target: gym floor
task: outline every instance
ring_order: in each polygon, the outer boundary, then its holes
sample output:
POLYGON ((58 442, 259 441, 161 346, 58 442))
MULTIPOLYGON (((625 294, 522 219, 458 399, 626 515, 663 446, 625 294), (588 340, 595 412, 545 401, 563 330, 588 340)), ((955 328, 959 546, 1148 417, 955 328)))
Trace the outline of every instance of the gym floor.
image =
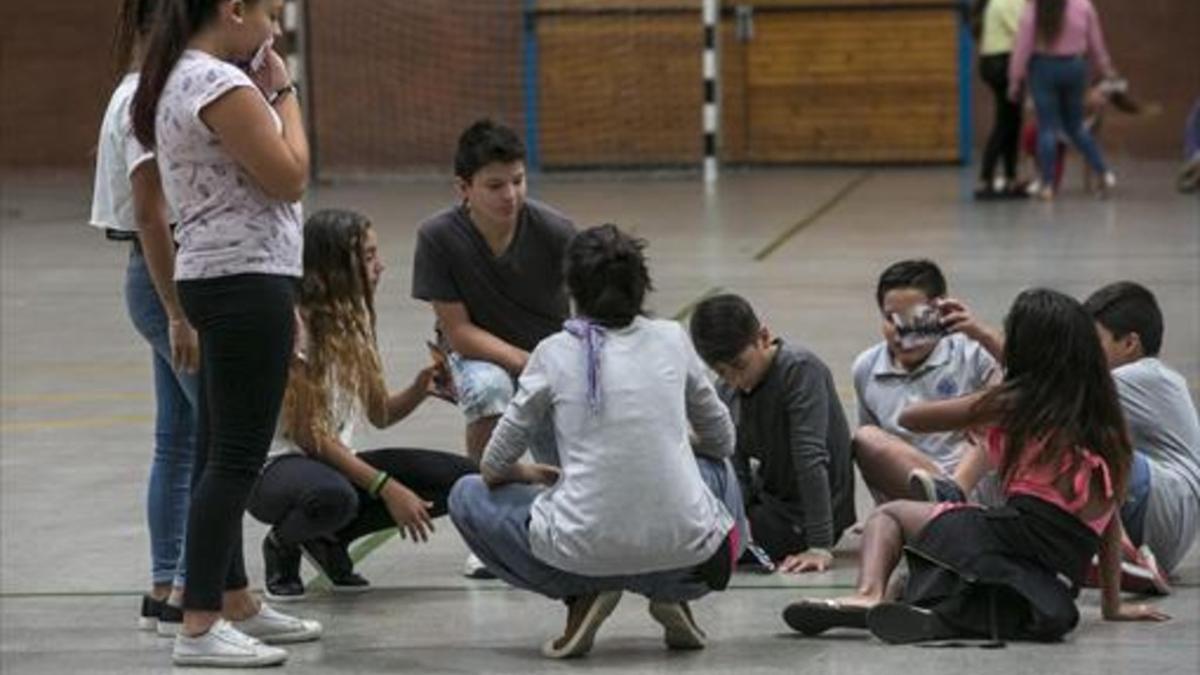
MULTIPOLYGON (((979 316, 998 326, 1011 299, 1023 288, 1044 284, 1081 297, 1110 280, 1136 279, 1156 291, 1167 320, 1163 359, 1188 378, 1194 399, 1200 386, 1200 200, 1172 192, 1173 164, 1124 162, 1117 194, 1106 201, 1080 194, 1072 174, 1060 200, 975 203, 970 197, 974 174, 957 168, 727 170, 711 189, 691 174, 573 174, 536 177, 529 193, 569 214, 581 226, 612 221, 645 237, 656 289, 649 303, 659 317, 680 316, 693 301, 719 288, 745 294, 774 331, 819 353, 833 369, 846 413, 855 411, 849 368, 855 354, 880 339, 873 284, 886 263, 923 255, 943 265, 953 295, 966 300, 979 316)), ((137 673, 169 670, 169 641, 134 630, 139 598, 148 581, 148 548, 143 501, 152 442, 153 402, 148 349, 129 324, 121 293, 127 245, 111 243, 87 226, 90 176, 5 176, 0 183, 0 670, 6 673, 137 673)), ((823 597, 844 593, 854 583, 857 540, 845 537, 833 572, 797 577, 737 575, 730 590, 695 603, 696 618, 711 636, 706 651, 669 654, 641 599, 628 594, 602 629, 590 657, 569 663, 547 662, 537 652, 542 641, 561 630, 566 612, 560 604, 492 582, 460 577, 466 550, 445 518, 432 541, 420 547, 394 537, 369 555, 358 568, 375 586, 364 596, 334 596, 317 590, 284 610, 323 621, 327 633, 321 642, 291 647, 286 672, 697 672, 891 673, 914 665, 925 673, 1195 673, 1200 659, 1200 551, 1194 549, 1174 577, 1175 593, 1157 604, 1175 618, 1163 625, 1102 623, 1097 592, 1081 595, 1082 623, 1063 645, 1011 644, 1001 650, 892 648, 853 632, 807 640, 791 633, 779 617, 784 605, 804 595, 823 597)), ((424 342, 433 326, 430 309, 408 297, 416 223, 454 199, 447 179, 312 186, 305 208, 348 207, 367 213, 377 227, 387 268, 378 296, 380 342, 392 387, 404 387, 426 360, 424 342)), ((358 447, 417 446, 461 452, 463 425, 456 409, 433 399, 394 429, 366 433, 358 447)), ((261 525, 247 517, 245 543, 252 584, 261 584, 261 525)), ((870 512, 867 493, 859 489, 859 518, 870 512)))

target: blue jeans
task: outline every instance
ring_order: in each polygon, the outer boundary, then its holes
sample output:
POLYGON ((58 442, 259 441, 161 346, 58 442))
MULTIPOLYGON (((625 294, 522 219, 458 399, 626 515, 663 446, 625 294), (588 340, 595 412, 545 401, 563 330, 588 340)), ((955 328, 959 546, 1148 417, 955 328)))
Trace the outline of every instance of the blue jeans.
MULTIPOLYGON (((536 558, 531 551, 528 528, 531 507, 542 487, 524 484, 511 484, 489 489, 477 474, 461 478, 451 491, 449 498, 450 516, 469 548, 484 562, 488 569, 512 586, 535 592, 554 599, 562 599, 613 590, 626 590, 660 601, 677 602, 694 600, 710 592, 709 586, 694 576, 692 568, 688 568, 632 575, 593 577, 576 574, 553 567, 536 558)), ((734 516, 742 547, 748 541, 740 488, 728 462, 697 456, 701 479, 734 516)), ((651 517, 650 514, 631 514, 631 517, 651 517)))
POLYGON ((1037 145, 1037 157, 1043 185, 1054 185, 1056 148, 1059 137, 1065 135, 1077 147, 1093 170, 1100 174, 1106 173, 1108 168, 1092 136, 1084 126, 1084 99, 1086 88, 1087 66, 1083 58, 1078 56, 1054 56, 1035 54, 1029 62, 1029 83, 1035 106, 1038 126, 1037 145))
POLYGON ((1120 511, 1120 517, 1124 528, 1132 543, 1136 546, 1141 546, 1145 539, 1145 527, 1147 508, 1151 487, 1151 480, 1149 463, 1147 457, 1140 451, 1135 451, 1133 455, 1125 500, 1120 511))
POLYGON ((172 367, 168 319, 153 285, 144 257, 136 245, 131 247, 125 282, 125 296, 128 313, 135 328, 151 346, 156 406, 155 425, 155 446, 147 490, 146 509, 151 544, 152 582, 157 585, 172 583, 183 585, 185 569, 182 553, 195 452, 198 382, 195 375, 176 372, 172 367))

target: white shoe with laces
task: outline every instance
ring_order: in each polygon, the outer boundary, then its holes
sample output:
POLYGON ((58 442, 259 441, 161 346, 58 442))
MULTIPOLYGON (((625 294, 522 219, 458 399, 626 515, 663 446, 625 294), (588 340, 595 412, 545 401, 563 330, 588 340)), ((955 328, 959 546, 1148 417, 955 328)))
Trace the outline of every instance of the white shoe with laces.
POLYGON ((176 636, 172 657, 175 666, 200 666, 236 668, 270 666, 281 664, 288 658, 285 649, 270 646, 241 632, 224 619, 219 619, 203 634, 191 638, 181 632, 176 636))
POLYGON ((277 611, 262 602, 258 614, 243 620, 232 622, 233 627, 245 634, 268 644, 281 644, 311 641, 319 639, 322 633, 322 625, 317 621, 298 618, 277 611))

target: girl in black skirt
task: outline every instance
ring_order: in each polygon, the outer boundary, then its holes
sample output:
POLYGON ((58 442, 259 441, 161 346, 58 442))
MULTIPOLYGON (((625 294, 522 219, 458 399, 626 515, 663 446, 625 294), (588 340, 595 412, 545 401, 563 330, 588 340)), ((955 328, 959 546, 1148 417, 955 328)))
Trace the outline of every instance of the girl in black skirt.
POLYGON ((1093 322, 1076 300, 1052 290, 1034 289, 1018 295, 1006 320, 1005 382, 991 389, 961 398, 913 405, 902 414, 900 423, 917 433, 972 428, 984 431, 988 442, 967 461, 988 462, 998 471, 1007 499, 999 509, 959 503, 892 502, 879 507, 866 522, 856 594, 833 600, 805 600, 791 605, 783 612, 786 623, 803 634, 815 635, 834 627, 864 628, 892 644, 955 638, 1058 640, 1077 625, 1079 616, 1074 602, 1088 563, 1099 550, 1102 573, 1102 613, 1107 620, 1164 620, 1168 617, 1147 604, 1122 604, 1119 593, 1120 519, 1114 516, 1124 494, 1132 453, 1118 401, 1093 322), (900 602, 885 602, 886 583, 905 551, 910 574, 900 602))

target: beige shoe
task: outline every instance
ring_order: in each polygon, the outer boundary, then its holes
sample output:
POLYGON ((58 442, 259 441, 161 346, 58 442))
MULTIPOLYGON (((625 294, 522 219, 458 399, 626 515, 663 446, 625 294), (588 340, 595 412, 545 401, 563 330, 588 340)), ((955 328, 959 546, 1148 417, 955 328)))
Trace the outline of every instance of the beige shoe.
POLYGON ((562 636, 547 641, 542 648, 542 654, 547 658, 562 659, 582 656, 589 652, 593 645, 596 632, 605 619, 609 616, 620 600, 621 591, 610 591, 577 598, 568 602, 569 613, 566 627, 562 636))
POLYGON ((706 644, 706 634, 696 623, 688 605, 684 602, 671 602, 651 601, 649 607, 649 613, 664 629, 664 640, 668 648, 678 650, 694 650, 703 649, 706 644))

